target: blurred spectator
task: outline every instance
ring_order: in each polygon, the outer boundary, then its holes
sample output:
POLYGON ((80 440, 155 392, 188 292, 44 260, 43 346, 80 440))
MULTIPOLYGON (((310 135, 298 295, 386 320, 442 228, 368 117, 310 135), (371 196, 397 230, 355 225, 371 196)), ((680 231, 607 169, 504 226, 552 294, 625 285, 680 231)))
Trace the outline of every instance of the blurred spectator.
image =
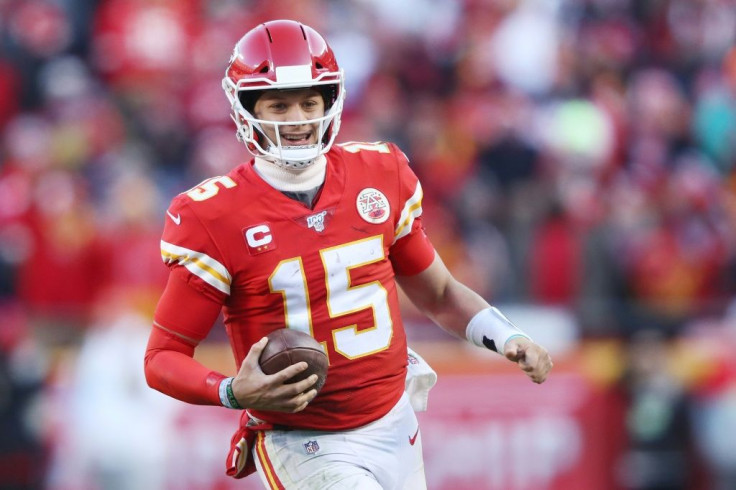
POLYGON ((693 430, 690 423, 689 410, 691 402, 678 379, 674 376, 670 368, 669 344, 657 330, 643 329, 634 335, 627 348, 627 372, 624 379, 628 402, 626 417, 626 426, 628 430, 628 447, 620 462, 619 473, 622 486, 627 489, 648 490, 672 490, 694 488, 695 460, 691 455, 693 430))
POLYGON ((696 369, 691 370, 696 374, 692 389, 694 401, 691 416, 694 429, 696 447, 707 470, 710 487, 714 490, 724 490, 736 487, 736 440, 733 436, 736 430, 736 363, 734 359, 733 352, 736 347, 736 302, 732 301, 722 320, 706 319, 695 322, 684 332, 683 341, 688 349, 697 353, 696 369))
POLYGON ((47 415, 43 409, 45 395, 43 388, 47 380, 49 365, 30 330, 27 317, 20 306, 3 300, 0 304, 0 315, 3 319, 0 323, 0 432, 3 436, 0 440, 0 486, 10 489, 33 488, 41 488, 45 475, 48 458, 45 436, 45 420, 47 415))
POLYGON ((66 389, 58 391, 53 420, 54 451, 46 488, 166 489, 166 456, 169 449, 166 434, 171 432, 178 405, 159 393, 148 388, 141 366, 140 358, 145 349, 152 310, 138 303, 139 296, 130 290, 121 289, 107 295, 97 309, 94 320, 73 364, 60 366, 60 385, 66 389))
POLYGON ((581 245, 569 220, 560 210, 553 209, 543 222, 539 225, 533 238, 530 259, 530 290, 532 302, 544 305, 560 305, 570 307, 574 306, 575 299, 580 292, 582 275, 581 250, 581 245))
POLYGON ((43 328, 43 335, 52 338, 58 335, 57 342, 69 341, 68 335, 74 335, 73 330, 82 330, 89 320, 88 314, 105 282, 108 262, 94 222, 93 211, 77 176, 70 173, 58 171, 46 173, 39 177, 33 192, 34 201, 27 223, 31 233, 32 241, 29 254, 18 270, 18 296, 29 309, 34 312, 35 321, 43 328))
POLYGON ((19 103, 20 84, 21 80, 18 74, 12 65, 4 60, 0 62, 0 93, 5 94, 0 101, 0 129, 1 131, 16 113, 18 109, 19 103))

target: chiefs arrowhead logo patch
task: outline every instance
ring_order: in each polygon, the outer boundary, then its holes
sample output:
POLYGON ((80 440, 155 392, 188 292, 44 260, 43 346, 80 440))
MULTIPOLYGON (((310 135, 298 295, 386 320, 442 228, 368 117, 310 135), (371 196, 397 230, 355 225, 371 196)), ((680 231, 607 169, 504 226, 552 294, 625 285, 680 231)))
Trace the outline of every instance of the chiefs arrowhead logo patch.
POLYGON ((379 224, 384 222, 388 219, 390 212, 390 207, 389 202, 385 195, 377 189, 373 188, 364 188, 358 195, 356 201, 357 210, 362 219, 373 224, 379 224))

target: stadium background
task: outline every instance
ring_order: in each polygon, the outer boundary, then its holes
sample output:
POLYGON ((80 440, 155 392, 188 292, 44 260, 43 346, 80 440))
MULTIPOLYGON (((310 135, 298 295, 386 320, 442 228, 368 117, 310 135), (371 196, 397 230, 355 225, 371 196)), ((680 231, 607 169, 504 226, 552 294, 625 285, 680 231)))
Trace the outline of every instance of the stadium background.
MULTIPOLYGON (((142 0, 0 0, 0 487, 70 489, 259 488, 255 477, 237 482, 224 476, 224 458, 235 421, 232 411, 177 403, 144 386, 142 362, 152 309, 167 275, 157 248, 166 207, 172 196, 247 159, 244 147, 236 142, 220 80, 235 41, 256 22, 290 17, 315 27, 330 41, 347 76, 348 97, 339 140, 393 140, 406 151, 425 188, 425 220, 431 237, 455 275, 490 299, 552 352, 556 366, 548 383, 535 387, 504 361, 455 341, 405 306, 410 343, 441 375, 421 419, 430 488, 545 489, 736 489, 736 164, 736 8, 731 0, 378 0, 348 1, 142 0)), ((197 355, 205 363, 230 373, 236 367, 217 327, 197 355)))

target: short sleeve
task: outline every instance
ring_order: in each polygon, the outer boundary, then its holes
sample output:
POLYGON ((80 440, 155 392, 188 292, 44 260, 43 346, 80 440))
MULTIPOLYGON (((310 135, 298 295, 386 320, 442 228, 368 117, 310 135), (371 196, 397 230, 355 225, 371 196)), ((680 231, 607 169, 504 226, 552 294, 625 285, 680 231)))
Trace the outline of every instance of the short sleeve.
POLYGON ((232 277, 219 250, 210 233, 190 207, 179 197, 174 199, 166 212, 164 231, 161 240, 161 254, 163 262, 171 269, 179 267, 185 268, 192 277, 188 282, 194 288, 221 303, 229 296, 232 277))
POLYGON ((390 258, 397 275, 414 275, 426 269, 432 262, 435 256, 435 250, 426 234, 421 220, 423 192, 418 178, 411 169, 406 155, 396 147, 392 145, 397 161, 399 185, 399 209, 394 230, 394 239, 390 249, 390 258))

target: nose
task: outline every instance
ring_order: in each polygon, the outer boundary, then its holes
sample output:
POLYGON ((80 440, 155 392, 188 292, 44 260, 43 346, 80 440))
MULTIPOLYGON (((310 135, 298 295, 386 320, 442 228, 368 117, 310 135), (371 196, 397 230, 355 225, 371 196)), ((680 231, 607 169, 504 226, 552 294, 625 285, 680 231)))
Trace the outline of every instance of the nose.
POLYGON ((289 106, 286 116, 286 121, 301 122, 308 120, 309 118, 303 108, 298 104, 294 104, 289 106))

